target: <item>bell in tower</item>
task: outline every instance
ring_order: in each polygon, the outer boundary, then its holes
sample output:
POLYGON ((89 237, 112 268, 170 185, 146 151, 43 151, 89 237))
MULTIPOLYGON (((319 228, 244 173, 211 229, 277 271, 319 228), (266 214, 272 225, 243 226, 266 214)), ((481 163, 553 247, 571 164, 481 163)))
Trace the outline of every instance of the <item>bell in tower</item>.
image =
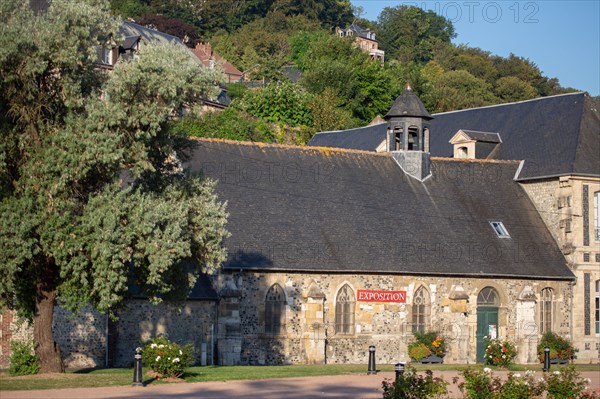
POLYGON ((421 181, 430 175, 429 158, 429 121, 433 119, 419 98, 412 90, 408 82, 406 88, 396 100, 384 118, 387 123, 387 151, 393 153, 394 158, 405 172, 421 181))

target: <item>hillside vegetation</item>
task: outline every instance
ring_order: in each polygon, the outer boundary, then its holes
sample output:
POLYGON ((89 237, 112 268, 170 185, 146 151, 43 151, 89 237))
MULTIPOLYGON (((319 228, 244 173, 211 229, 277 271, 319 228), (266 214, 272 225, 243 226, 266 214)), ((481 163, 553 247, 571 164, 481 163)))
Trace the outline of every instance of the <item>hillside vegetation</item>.
POLYGON ((210 41, 214 50, 242 71, 247 72, 251 79, 267 83, 258 88, 248 89, 238 84, 230 85, 229 92, 234 101, 226 115, 189 116, 174 128, 195 135, 247 140, 306 143, 315 132, 363 126, 379 115, 385 114, 408 80, 427 108, 432 113, 524 100, 569 92, 575 89, 561 87, 557 79, 544 76, 538 67, 525 57, 511 54, 507 57, 500 57, 482 49, 453 44, 451 40, 457 36, 452 23, 444 17, 416 7, 403 5, 383 9, 376 22, 360 18, 361 9, 354 9, 348 0, 245 0, 193 0, 186 2, 175 0, 113 0, 113 12, 180 37, 192 48, 198 41, 210 41), (339 38, 334 33, 336 27, 346 27, 352 23, 373 30, 377 35, 380 49, 385 50, 385 64, 373 60, 353 45, 353 38, 339 38), (297 82, 288 83, 285 66, 292 66, 302 72, 297 82))

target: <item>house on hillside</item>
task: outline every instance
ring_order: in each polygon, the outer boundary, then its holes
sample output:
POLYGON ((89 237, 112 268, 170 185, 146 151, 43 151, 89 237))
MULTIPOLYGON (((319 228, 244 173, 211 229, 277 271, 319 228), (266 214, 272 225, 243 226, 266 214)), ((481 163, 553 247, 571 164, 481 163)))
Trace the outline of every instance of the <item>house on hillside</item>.
MULTIPOLYGON (((98 66, 104 69, 111 70, 119 60, 129 59, 133 59, 142 44, 158 43, 161 44, 172 44, 180 46, 188 51, 192 60, 201 68, 216 66, 205 62, 200 57, 197 48, 193 50, 188 48, 178 37, 143 26, 130 21, 123 21, 119 29, 119 35, 121 38, 120 42, 112 41, 97 49, 99 62, 98 66)), ((216 98, 205 98, 203 101, 203 111, 223 109, 230 105, 231 100, 227 95, 226 89, 222 88, 216 98)), ((234 73, 235 68, 231 65, 232 69, 228 71, 234 73)), ((228 75, 230 78, 235 75, 228 75)))
MULTIPOLYGON (((429 139, 431 155, 477 160, 522 160, 521 164, 514 176, 514 180, 524 191, 533 203, 574 274, 571 319, 564 324, 554 317, 564 305, 556 300, 557 291, 550 290, 536 293, 536 337, 547 331, 558 332, 562 329, 567 337, 571 338, 578 350, 578 362, 597 362, 600 357, 600 190, 600 116, 598 105, 588 94, 579 92, 499 105, 434 114, 428 126, 432 133, 429 139)), ((393 135, 386 123, 351 130, 318 133, 308 145, 376 151, 385 151, 393 135)))
POLYGON ((386 53, 378 48, 378 43, 376 39, 376 33, 370 30, 362 28, 355 24, 351 24, 348 28, 344 29, 340 28, 336 28, 336 35, 340 37, 354 37, 356 46, 370 55, 373 60, 380 60, 383 64, 386 53))
POLYGON ((198 43, 192 51, 195 55, 205 67, 210 68, 221 67, 227 78, 227 83, 239 82, 242 79, 243 73, 217 53, 213 51, 210 42, 198 43))

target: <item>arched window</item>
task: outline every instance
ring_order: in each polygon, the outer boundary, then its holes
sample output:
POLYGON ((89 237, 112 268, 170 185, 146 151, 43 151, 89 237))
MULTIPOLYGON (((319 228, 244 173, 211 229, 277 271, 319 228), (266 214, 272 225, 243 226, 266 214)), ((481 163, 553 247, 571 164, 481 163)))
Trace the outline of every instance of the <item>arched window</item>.
POLYGON ((499 299, 498 295, 496 291, 493 287, 486 287, 482 289, 478 295, 477 301, 477 305, 481 307, 499 307, 499 299))
POLYGON ((341 334, 354 334, 354 320, 355 298, 354 292, 348 284, 345 284, 338 292, 336 298, 335 317, 336 333, 341 334))
POLYGON ((421 287, 417 289, 413 298, 412 311, 412 331, 424 333, 426 331, 429 320, 430 308, 430 304, 429 295, 425 288, 421 286, 421 287))
POLYGON ((410 151, 416 151, 420 150, 419 143, 418 130, 415 126, 410 126, 408 130, 408 145, 407 150, 410 151))
POLYGON ((279 335, 284 331, 285 323, 285 308, 286 300, 284 291, 279 284, 273 284, 267 292, 265 302, 265 333, 268 334, 279 335))
POLYGON ((540 330, 541 334, 552 331, 553 296, 552 288, 545 288, 541 291, 540 302, 540 330))
POLYGON ((468 157, 468 151, 467 147, 459 147, 458 150, 458 158, 463 159, 467 159, 468 157))

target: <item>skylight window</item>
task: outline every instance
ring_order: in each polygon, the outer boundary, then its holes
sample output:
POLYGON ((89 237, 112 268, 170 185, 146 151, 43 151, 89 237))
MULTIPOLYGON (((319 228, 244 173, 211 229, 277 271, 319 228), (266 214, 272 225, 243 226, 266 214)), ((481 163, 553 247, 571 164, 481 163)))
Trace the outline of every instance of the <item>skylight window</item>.
POLYGON ((498 237, 503 238, 510 238, 510 236, 506 228, 503 224, 502 222, 496 221, 490 221, 490 223, 492 227, 498 236, 498 237))

